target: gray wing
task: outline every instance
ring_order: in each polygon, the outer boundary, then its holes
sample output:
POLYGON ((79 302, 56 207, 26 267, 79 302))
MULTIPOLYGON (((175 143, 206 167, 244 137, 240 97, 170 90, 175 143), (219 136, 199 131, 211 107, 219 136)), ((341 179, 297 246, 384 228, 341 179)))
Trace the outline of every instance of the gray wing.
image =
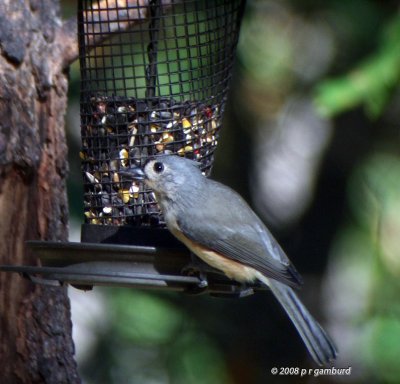
POLYGON ((303 283, 301 277, 270 232, 242 198, 229 188, 213 182, 213 194, 208 194, 202 205, 200 197, 197 201, 198 205, 195 210, 185 210, 185 214, 178 217, 178 224, 184 235, 193 241, 209 248, 231 259, 254 268, 258 270, 265 275, 286 284, 297 287, 303 283), (190 215, 190 221, 186 218, 190 215))

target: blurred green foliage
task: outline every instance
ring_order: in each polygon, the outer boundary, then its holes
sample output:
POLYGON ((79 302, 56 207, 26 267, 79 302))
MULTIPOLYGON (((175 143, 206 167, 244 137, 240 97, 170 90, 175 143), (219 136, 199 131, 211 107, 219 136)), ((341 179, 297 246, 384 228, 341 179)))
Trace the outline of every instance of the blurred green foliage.
POLYGON ((175 307, 171 305, 164 300, 145 293, 133 293, 127 290, 116 294, 110 308, 115 317, 113 321, 117 325, 115 329, 118 335, 131 341, 136 343, 163 344, 161 343, 171 342, 179 331, 182 325, 183 317, 182 313, 175 307), (122 322, 118 321, 122 314, 126 321, 122 322), (126 306, 132 300, 133 305, 126 306))
MULTIPOLYGON (((396 282, 400 274, 400 244, 397 238, 396 234, 400 233, 400 217, 397 212, 400 212, 400 158, 391 154, 378 153, 370 156, 356 171, 350 181, 350 185, 349 202, 356 219, 357 223, 371 238, 371 242, 375 244, 375 247, 384 267, 385 274, 391 274, 396 277, 396 282)), ((400 281, 394 285, 395 290, 400 290, 400 281)), ((398 313, 400 316, 400 309, 398 313)))
POLYGON ((369 368, 370 377, 388 383, 398 383, 400 375, 400 367, 398 363, 398 357, 400 353, 400 345, 398 341, 400 338, 400 322, 398 317, 378 316, 369 322, 369 329, 367 332, 367 340, 366 344, 367 350, 367 358, 366 358, 369 368))
POLYGON ((202 331, 201 326, 174 303, 168 299, 169 295, 157 296, 151 293, 137 290, 108 289, 104 293, 108 303, 107 311, 110 317, 108 325, 97 334, 96 354, 80 366, 81 371, 90 383, 124 383, 129 384, 150 382, 161 383, 168 382, 179 384, 223 384, 229 382, 224 360, 213 340, 202 331), (99 366, 98 361, 104 362, 99 366))
POLYGON ((349 301, 355 300, 359 306, 357 311, 346 309, 350 315, 348 326, 362 331, 354 346, 354 354, 361 352, 361 358, 365 364, 364 379, 372 377, 376 382, 398 383, 400 376, 400 366, 396 363, 400 352, 399 338, 400 334, 400 249, 398 237, 400 230, 400 218, 398 214, 400 207, 400 157, 386 154, 372 154, 355 171, 350 179, 348 193, 350 206, 354 219, 341 231, 332 254, 341 263, 340 272, 341 278, 349 282, 347 288, 351 290, 354 297, 349 301))
POLYGON ((317 108, 322 115, 328 117, 332 117, 350 109, 363 105, 367 114, 372 118, 377 118, 382 112, 400 81, 400 16, 396 14, 396 17, 384 26, 380 45, 377 50, 347 74, 334 79, 325 80, 316 86, 316 91, 315 100, 317 108))

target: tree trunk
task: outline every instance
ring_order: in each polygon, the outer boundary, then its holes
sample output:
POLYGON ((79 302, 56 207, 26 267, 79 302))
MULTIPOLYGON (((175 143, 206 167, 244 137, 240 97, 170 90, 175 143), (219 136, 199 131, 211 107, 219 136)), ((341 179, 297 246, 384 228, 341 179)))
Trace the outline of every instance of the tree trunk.
MULTIPOLYGON (((58 2, 54 0, 1 0, 0 11, 0 208, 1 215, 0 230, 0 264, 16 264, 37 265, 38 261, 27 251, 25 241, 34 239, 67 241, 68 212, 65 183, 67 168, 66 158, 67 150, 64 129, 64 115, 66 110, 68 78, 63 57, 65 49, 71 41, 65 37, 65 26, 61 23, 58 2)), ((74 350, 71 334, 70 308, 66 288, 58 288, 37 286, 14 274, 0 273, 0 341, 1 383, 79 383, 77 367, 73 358, 74 350)))

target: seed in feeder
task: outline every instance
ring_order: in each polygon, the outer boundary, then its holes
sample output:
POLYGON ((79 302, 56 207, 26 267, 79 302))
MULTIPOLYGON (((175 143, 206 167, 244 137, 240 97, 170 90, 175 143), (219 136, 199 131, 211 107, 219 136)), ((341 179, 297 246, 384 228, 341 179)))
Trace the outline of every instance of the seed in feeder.
MULTIPOLYGON (((100 169, 102 174, 107 176, 108 176, 109 167, 108 163, 104 162, 101 165, 101 169, 100 169)), ((101 174, 100 177, 101 179, 101 174)))
POLYGON ((118 194, 121 199, 125 204, 129 203, 130 198, 130 194, 129 190, 125 189, 119 189, 118 194))
POLYGON ((130 158, 136 160, 140 160, 141 156, 141 149, 136 146, 132 147, 131 147, 129 151, 130 155, 130 158))
POLYGON ((96 216, 96 215, 93 211, 89 210, 84 212, 85 217, 89 219, 97 217, 96 216))
POLYGON ((210 107, 206 107, 204 110, 204 114, 206 117, 206 118, 210 119, 212 116, 212 109, 210 107))
POLYGON ((132 183, 131 187, 129 189, 130 197, 137 198, 139 197, 139 186, 137 184, 133 183, 132 183))
POLYGON ((114 158, 110 160, 109 164, 109 168, 110 170, 115 172, 116 171, 119 169, 118 164, 118 160, 114 158))
POLYGON ((190 112, 190 116, 192 117, 196 115, 197 113, 197 108, 193 108, 190 112))
POLYGON ((101 206, 105 206, 109 205, 110 201, 110 195, 107 191, 103 191, 99 193, 100 196, 101 206))
POLYGON ((184 156, 185 152, 185 149, 184 148, 180 148, 177 152, 178 155, 180 156, 184 156))
POLYGON ((112 207, 110 206, 104 206, 102 212, 103 210, 103 213, 108 215, 112 213, 112 207))
POLYGON ((134 146, 135 142, 135 138, 136 138, 134 134, 130 136, 129 142, 129 146, 132 147, 134 146))
POLYGON ((100 102, 97 104, 97 108, 98 112, 103 113, 107 112, 106 111, 106 103, 102 102, 100 102))
POLYGON ((191 128, 192 125, 191 124, 186 118, 183 118, 182 121, 182 127, 185 129, 191 128))
POLYGON ((162 152, 164 149, 164 144, 158 141, 159 142, 154 143, 157 145, 155 145, 156 149, 158 152, 162 152))
POLYGON ((96 170, 93 175, 95 178, 97 182, 98 183, 100 182, 97 180, 101 180, 101 174, 99 170, 96 170))
POLYGON ((165 111, 160 111, 160 113, 159 114, 162 119, 170 119, 172 116, 171 112, 165 111))
POLYGON ((189 152, 193 152, 193 147, 189 145, 188 145, 184 147, 184 151, 185 153, 189 152))
POLYGON ((137 131, 137 126, 138 120, 136 119, 134 120, 128 125, 128 129, 134 131, 135 134, 137 131))
POLYGON ((80 150, 79 155, 80 159, 82 160, 86 160, 87 156, 85 152, 81 151, 80 150))
POLYGON ((97 178, 88 172, 85 172, 85 174, 89 181, 93 184, 99 184, 99 181, 96 179, 97 178))
POLYGON ((209 134, 209 135, 206 136, 206 141, 207 143, 211 143, 215 141, 215 136, 209 134))
POLYGON ((104 126, 106 124, 107 120, 107 115, 104 115, 101 120, 101 122, 104 126))
POLYGON ((170 143, 174 141, 174 139, 172 135, 166 132, 165 131, 162 135, 162 143, 166 143, 164 144, 170 143))
POLYGON ((212 119, 211 122, 211 127, 214 132, 217 128, 217 124, 215 119, 212 119))
POLYGON ((119 157, 121 161, 121 165, 124 167, 127 167, 128 165, 128 159, 129 155, 128 151, 124 148, 119 152, 119 157))
POLYGON ((120 181, 119 176, 117 172, 116 171, 113 175, 112 179, 114 183, 119 183, 120 181))

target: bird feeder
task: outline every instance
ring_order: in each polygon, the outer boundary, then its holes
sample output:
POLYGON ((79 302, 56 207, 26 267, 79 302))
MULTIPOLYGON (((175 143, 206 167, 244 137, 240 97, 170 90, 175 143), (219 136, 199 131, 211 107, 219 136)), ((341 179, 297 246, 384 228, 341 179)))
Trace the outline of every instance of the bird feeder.
MULTIPOLYGON (((190 253, 166 229, 153 192, 141 184, 124 179, 122 172, 133 166, 142 165, 148 157, 164 154, 183 156, 200 162, 205 176, 211 172, 222 123, 229 82, 231 75, 245 0, 78 0, 78 30, 81 82, 80 106, 82 146, 80 154, 84 184, 84 221, 80 243, 70 244, 32 242, 29 247, 41 257, 45 267, 30 267, 29 271, 18 270, 32 277, 40 268, 41 278, 35 277, 35 282, 52 281, 68 282, 83 287, 98 284, 109 284, 161 287, 184 290, 191 286, 202 286, 203 281, 197 277, 181 275, 190 253)), ((241 293, 241 288, 224 277, 211 271, 213 278, 208 287, 212 293, 241 293)))
POLYGON ((80 0, 79 34, 81 75, 81 123, 82 145, 81 155, 84 184, 84 204, 85 224, 82 229, 82 241, 102 241, 135 244, 146 237, 154 245, 159 237, 146 229, 162 228, 164 224, 152 191, 146 189, 144 185, 126 180, 118 173, 134 165, 141 165, 148 157, 163 154, 173 154, 190 158, 200 162, 204 173, 208 175, 212 166, 217 145, 234 58, 243 6, 243 0, 146 1, 138 0, 101 1, 96 4, 89 0, 80 0), (126 230, 120 226, 134 227, 126 230))

